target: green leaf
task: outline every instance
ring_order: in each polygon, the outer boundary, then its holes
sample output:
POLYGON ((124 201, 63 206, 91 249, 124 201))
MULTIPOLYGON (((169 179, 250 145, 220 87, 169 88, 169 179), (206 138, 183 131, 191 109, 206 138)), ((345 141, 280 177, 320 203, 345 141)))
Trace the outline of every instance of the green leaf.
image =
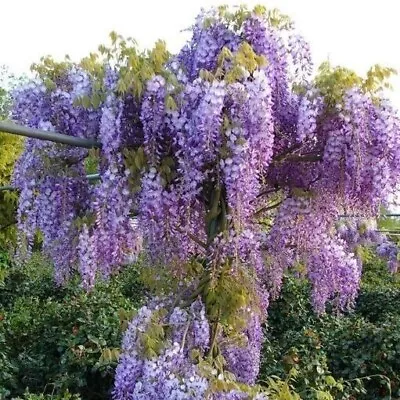
POLYGON ((82 104, 85 108, 89 108, 91 105, 91 101, 89 97, 87 96, 83 96, 81 99, 82 104))
POLYGON ((336 381, 333 376, 329 375, 327 375, 326 377, 325 375, 325 380, 328 385, 330 386, 334 386, 336 385, 336 381))
POLYGON ((92 100, 91 102, 92 104, 95 109, 99 107, 101 103, 101 98, 99 94, 98 93, 94 93, 93 97, 92 95, 92 100))
POLYGON ((87 335, 88 340, 94 343, 98 346, 100 346, 100 342, 99 339, 90 334, 87 335))

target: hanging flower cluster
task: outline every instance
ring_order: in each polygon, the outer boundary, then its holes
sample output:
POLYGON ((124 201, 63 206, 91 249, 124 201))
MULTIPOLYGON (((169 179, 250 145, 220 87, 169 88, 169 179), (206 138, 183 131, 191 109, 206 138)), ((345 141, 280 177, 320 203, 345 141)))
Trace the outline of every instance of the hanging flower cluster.
POLYGON ((343 221, 338 227, 338 234, 345 242, 349 250, 356 254, 358 263, 362 269, 362 260, 359 254, 360 246, 368 247, 375 246, 377 255, 381 257, 387 261, 389 271, 395 274, 398 270, 399 264, 399 249, 396 243, 390 240, 386 232, 379 231, 377 225, 376 220, 363 220, 358 218, 356 219, 351 219, 343 223, 343 221))

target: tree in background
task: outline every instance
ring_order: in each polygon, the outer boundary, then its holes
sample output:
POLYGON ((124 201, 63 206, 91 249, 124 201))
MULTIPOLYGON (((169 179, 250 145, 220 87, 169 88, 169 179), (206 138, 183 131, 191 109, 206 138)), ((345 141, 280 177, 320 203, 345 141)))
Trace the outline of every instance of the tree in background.
POLYGON ((20 191, 18 218, 21 245, 19 257, 27 256, 36 230, 43 233, 43 251, 53 259, 57 284, 63 284, 78 269, 84 286, 90 290, 98 279, 117 273, 129 255, 138 251, 143 240, 143 278, 154 291, 154 296, 137 312, 125 335, 114 391, 114 399, 265 399, 268 393, 256 383, 268 303, 279 295, 285 270, 295 271, 310 280, 312 304, 317 313, 323 313, 328 304, 340 312, 352 308, 358 292, 362 266, 354 243, 336 225, 341 214, 350 212, 366 218, 376 217, 388 198, 398 189, 400 181, 400 119, 381 91, 393 70, 374 66, 363 79, 348 69, 323 64, 313 79, 310 48, 289 19, 274 10, 219 7, 200 14, 192 28, 192 39, 174 56, 159 41, 151 51, 140 52, 133 41, 111 34, 112 45, 76 64, 45 59, 34 67, 38 78, 14 92, 13 118, 23 125, 98 140, 101 182, 90 186, 84 176, 88 151, 29 139, 15 169, 13 181, 20 191), (137 216, 140 229, 130 223, 132 214, 137 216))
MULTIPOLYGON (((18 197, 17 192, 11 191, 0 191, 0 247, 8 247, 15 243, 16 233, 15 227, 16 221, 16 209, 18 197)), ((9 185, 15 162, 22 150, 23 141, 21 137, 0 132, 0 186, 9 185)), ((0 66, 0 120, 8 119, 11 105, 11 97, 9 93, 11 89, 18 81, 4 66, 0 66)))

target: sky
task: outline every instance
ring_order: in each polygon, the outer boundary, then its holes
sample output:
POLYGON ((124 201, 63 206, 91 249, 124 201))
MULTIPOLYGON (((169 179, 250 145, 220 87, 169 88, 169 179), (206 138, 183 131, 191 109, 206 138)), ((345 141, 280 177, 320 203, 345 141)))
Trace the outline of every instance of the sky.
MULTIPOLYGON (((107 43, 109 33, 113 30, 122 35, 134 37, 141 47, 150 47, 159 38, 165 40, 170 50, 176 52, 188 38, 188 32, 181 32, 190 25, 201 8, 223 4, 238 5, 242 2, 226 0, 220 2, 213 0, 96 0, 0 0, 0 64, 6 64, 16 73, 28 71, 30 65, 44 55, 51 55, 58 60, 68 53, 73 59, 78 60, 95 50, 100 43, 107 43)), ((278 8, 294 20, 298 29, 310 43, 316 65, 328 58, 334 64, 340 64, 351 68, 362 74, 366 72, 370 66, 377 63, 395 68, 400 70, 400 51, 398 43, 400 36, 400 2, 396 0, 263 0, 245 2, 250 6, 261 3, 270 8, 278 8)), ((390 96, 400 109, 400 76, 392 80, 395 91, 390 96)))

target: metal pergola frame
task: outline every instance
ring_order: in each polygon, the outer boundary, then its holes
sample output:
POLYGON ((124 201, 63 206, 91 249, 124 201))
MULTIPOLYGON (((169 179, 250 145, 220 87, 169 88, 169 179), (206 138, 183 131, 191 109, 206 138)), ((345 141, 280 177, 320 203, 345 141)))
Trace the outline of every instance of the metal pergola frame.
MULTIPOLYGON (((0 132, 2 132, 43 140, 69 145, 76 147, 89 148, 100 148, 102 144, 92 139, 88 139, 70 136, 65 134, 30 128, 10 122, 0 121, 0 132)), ((0 186, 0 191, 14 191, 18 189, 10 185, 0 186)), ((92 181, 100 179, 100 174, 91 174, 86 176, 89 181, 92 181)))
MULTIPOLYGON (((62 133, 55 132, 51 132, 43 130, 26 127, 12 122, 0 121, 0 132, 4 132, 37 139, 84 148, 101 148, 101 143, 98 142, 92 139, 88 139, 70 136, 62 133)), ((99 174, 92 174, 86 176, 89 181, 101 179, 99 174)), ((18 189, 10 185, 0 187, 0 191, 15 190, 18 189)), ((381 214, 382 217, 400 217, 400 214, 396 213, 381 214)), ((356 215, 341 215, 340 218, 346 218, 357 217, 356 215)), ((396 234, 396 231, 381 231, 390 234, 396 234)))
POLYGON ((0 121, 0 132, 3 132, 43 140, 69 145, 77 147, 90 148, 100 148, 102 144, 92 139, 88 139, 76 137, 60 133, 47 131, 38 129, 29 128, 21 125, 15 124, 10 122, 0 121))

